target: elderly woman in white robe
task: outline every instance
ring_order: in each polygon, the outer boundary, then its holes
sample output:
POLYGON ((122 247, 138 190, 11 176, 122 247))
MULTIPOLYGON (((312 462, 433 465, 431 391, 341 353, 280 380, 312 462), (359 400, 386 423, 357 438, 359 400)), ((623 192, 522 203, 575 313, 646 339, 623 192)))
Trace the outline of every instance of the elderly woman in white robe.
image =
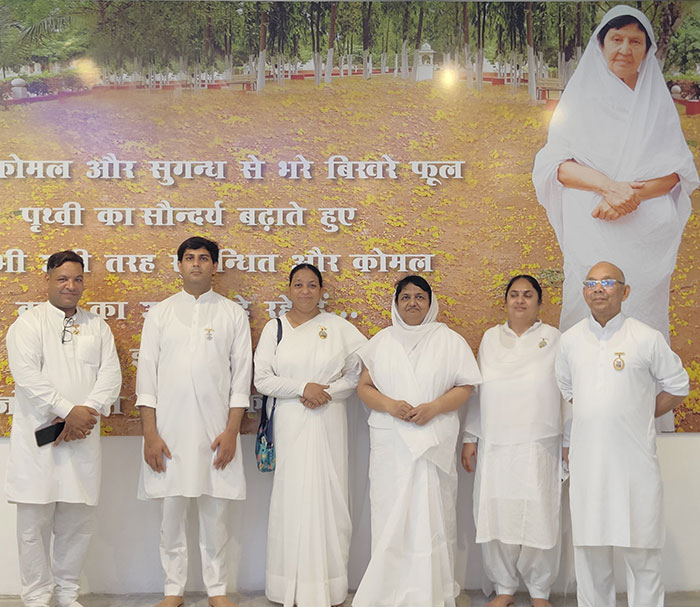
POLYGON ((457 490, 456 447, 459 431, 458 411, 481 378, 474 357, 466 341, 444 324, 435 322, 439 306, 427 282, 419 276, 409 276, 398 282, 392 304, 392 325, 379 332, 359 352, 365 366, 358 387, 359 396, 370 408, 370 484, 372 551, 370 562, 353 600, 354 607, 453 607, 460 590, 454 579, 454 550, 456 535, 456 496, 457 490))
POLYGON ((282 317, 282 339, 277 345, 277 321, 271 320, 263 330, 255 354, 255 384, 260 393, 277 398, 274 416, 274 435, 276 461, 268 527, 266 581, 266 598, 287 607, 320 607, 343 604, 348 592, 348 558, 352 528, 348 503, 348 441, 346 401, 355 391, 361 369, 360 359, 354 354, 367 340, 352 324, 337 315, 323 312, 317 307, 324 290, 322 276, 316 266, 301 263, 290 272, 289 293, 293 308, 282 317))
POLYGON ((519 574, 527 587, 533 607, 548 607, 550 590, 559 570, 560 538, 562 400, 553 370, 560 334, 557 329, 538 320, 543 291, 533 276, 521 275, 512 278, 506 288, 505 299, 508 321, 486 330, 479 349, 478 361, 483 381, 469 402, 463 439, 462 464, 468 472, 476 472, 474 484, 474 516, 476 527, 476 542, 481 544, 485 571, 490 584, 484 584, 484 591, 488 596, 495 588, 496 596, 488 605, 492 607, 506 607, 514 604, 514 595, 519 586, 519 574))
POLYGON ((560 328, 563 332, 588 315, 588 309, 581 295, 581 284, 593 263, 605 259, 625 269, 628 279, 636 287, 626 303, 625 313, 639 319, 669 336, 668 304, 670 282, 682 233, 691 211, 690 195, 698 185, 698 174, 680 126, 679 117, 655 56, 656 46, 650 22, 643 13, 629 6, 621 5, 609 10, 593 34, 575 72, 566 87, 552 118, 547 143, 535 157, 533 180, 539 202, 544 206, 564 256, 564 285, 560 328))

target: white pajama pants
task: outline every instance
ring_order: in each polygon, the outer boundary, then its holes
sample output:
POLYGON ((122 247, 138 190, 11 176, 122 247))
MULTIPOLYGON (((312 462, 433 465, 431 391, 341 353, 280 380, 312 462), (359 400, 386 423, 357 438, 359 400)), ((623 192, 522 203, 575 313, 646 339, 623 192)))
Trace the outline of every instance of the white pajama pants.
POLYGON ((226 595, 226 579, 227 575, 226 548, 229 538, 227 524, 227 519, 229 500, 203 495, 196 498, 177 496, 162 498, 162 515, 160 535, 160 549, 161 561, 165 574, 164 595, 183 596, 187 577, 188 559, 186 529, 187 511, 192 500, 196 501, 199 521, 199 542, 202 564, 202 576, 209 597, 226 595))
POLYGON ((94 526, 94 507, 78 503, 54 502, 46 504, 17 503, 17 532, 21 585, 21 599, 26 607, 48 607, 52 594, 55 594, 56 607, 69 607, 78 597, 80 575, 94 526), (50 545, 53 533, 53 553, 50 545))
POLYGON ((615 597, 615 582, 613 559, 615 550, 621 554, 625 562, 626 572, 628 604, 632 607, 664 607, 664 588, 662 582, 662 561, 660 549, 627 548, 607 546, 575 546, 574 549, 578 607, 614 607, 616 602, 615 597))
POLYGON ((551 587, 558 574, 560 555, 560 548, 559 544, 549 549, 542 549, 512 544, 508 544, 495 540, 481 543, 485 573, 494 585, 495 590, 498 595, 513 595, 517 592, 519 585, 518 572, 522 577, 531 598, 548 599, 551 587))

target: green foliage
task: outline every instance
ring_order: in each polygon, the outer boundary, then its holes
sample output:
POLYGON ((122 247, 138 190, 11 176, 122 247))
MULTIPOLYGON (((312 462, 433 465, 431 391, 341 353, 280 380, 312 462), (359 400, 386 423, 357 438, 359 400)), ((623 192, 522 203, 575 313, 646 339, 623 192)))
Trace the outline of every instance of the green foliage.
MULTIPOLYGON (((310 59, 315 38, 321 52, 328 48, 329 2, 301 2, 203 1, 191 2, 118 0, 0 0, 0 67, 15 67, 35 60, 42 63, 63 62, 85 54, 111 73, 132 68, 141 71, 146 69, 195 71, 242 64, 259 51, 261 15, 267 13, 267 43, 269 56, 281 54, 288 58, 297 57, 304 61, 310 59)), ((382 52, 399 53, 405 38, 411 53, 415 45, 418 9, 424 10, 423 40, 439 53, 462 51, 463 45, 462 18, 465 2, 374 2, 369 16, 370 50, 376 61, 382 52)), ((550 65, 556 65, 560 51, 572 58, 578 45, 585 46, 600 18, 612 2, 543 2, 532 2, 534 47, 550 65)), ((493 61, 507 57, 512 50, 523 56, 526 44, 526 2, 469 2, 471 47, 475 50, 482 31, 486 57, 493 61)), ((700 59, 700 2, 679 8, 683 22, 671 44, 668 60, 678 71, 692 71, 700 59)), ((353 52, 357 58, 363 49, 362 2, 339 2, 336 23, 336 56, 353 52)), ((664 3, 640 2, 659 32, 663 27, 664 3)))
POLYGON ((671 42, 666 60, 665 69, 671 73, 678 71, 685 74, 695 72, 700 62, 700 19, 694 16, 692 16, 686 19, 671 42))

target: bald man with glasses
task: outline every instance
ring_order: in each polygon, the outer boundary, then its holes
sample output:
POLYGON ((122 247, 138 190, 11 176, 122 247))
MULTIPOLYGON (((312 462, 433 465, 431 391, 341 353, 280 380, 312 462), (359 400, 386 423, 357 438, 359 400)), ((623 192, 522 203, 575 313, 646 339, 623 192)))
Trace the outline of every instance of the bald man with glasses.
POLYGON ((656 453, 654 419, 678 406, 689 391, 689 379, 680 359, 670 348, 660 332, 637 320, 623 315, 620 307, 631 291, 620 268, 608 262, 599 262, 590 269, 583 283, 583 297, 592 314, 562 334, 556 362, 557 381, 564 398, 573 404, 569 459, 571 479, 570 499, 578 599, 579 607, 615 606, 613 555, 619 551, 626 564, 628 603, 637 607, 663 607, 664 591, 661 576, 661 552, 664 541, 661 474, 656 453))

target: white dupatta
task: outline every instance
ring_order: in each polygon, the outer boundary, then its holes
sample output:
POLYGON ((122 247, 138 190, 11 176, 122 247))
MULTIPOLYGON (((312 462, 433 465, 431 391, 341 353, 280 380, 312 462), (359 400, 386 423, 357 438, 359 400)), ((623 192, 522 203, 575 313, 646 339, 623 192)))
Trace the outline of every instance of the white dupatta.
POLYGON ((691 208, 689 196, 698 185, 698 174, 681 128, 678 114, 668 90, 655 54, 657 49, 651 24, 643 12, 626 5, 619 5, 608 11, 592 35, 575 72, 567 84, 552 118, 547 143, 537 154, 533 171, 533 180, 539 201, 546 209, 551 223, 560 240, 563 226, 561 200, 562 185, 557 180, 558 166, 569 158, 597 170, 618 181, 647 180, 677 172, 681 181, 681 191, 675 194, 680 224, 684 225, 690 214, 691 208), (639 75, 634 91, 608 69, 597 35, 610 20, 624 15, 634 16, 643 25, 652 43, 639 68, 639 75))

